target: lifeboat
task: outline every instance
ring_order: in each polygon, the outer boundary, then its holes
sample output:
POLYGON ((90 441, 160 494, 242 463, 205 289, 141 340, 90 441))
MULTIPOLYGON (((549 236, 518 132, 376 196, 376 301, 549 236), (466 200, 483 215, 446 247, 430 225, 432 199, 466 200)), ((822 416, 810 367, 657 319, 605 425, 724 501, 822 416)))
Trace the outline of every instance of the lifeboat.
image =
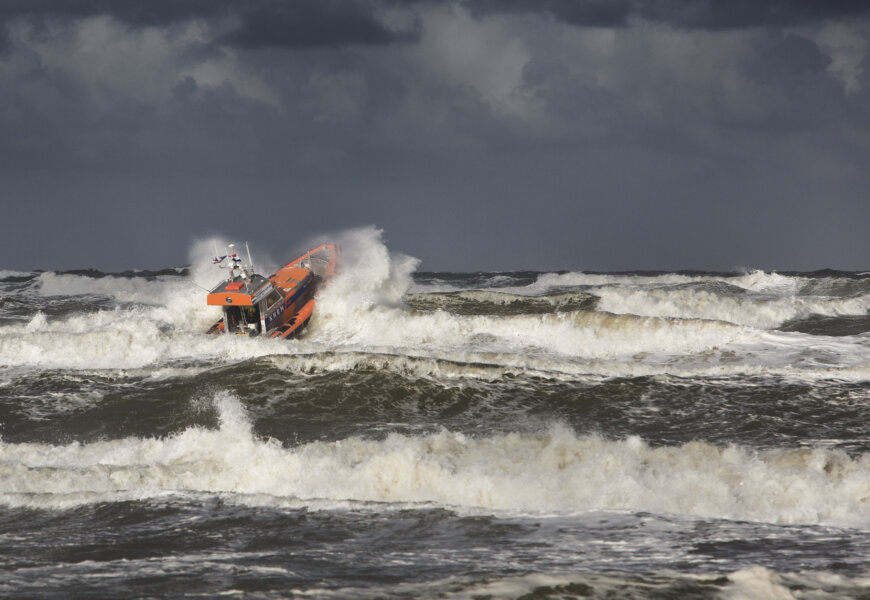
POLYGON ((251 336, 264 335, 274 338, 288 338, 300 334, 310 320, 315 306, 316 294, 336 276, 341 247, 336 244, 322 244, 307 252, 278 270, 267 278, 255 272, 248 249, 248 264, 244 263, 235 250, 235 246, 230 244, 225 255, 215 257, 213 262, 222 268, 231 269, 228 278, 216 286, 207 295, 207 305, 222 306, 223 316, 206 332, 212 334, 224 333, 251 336))

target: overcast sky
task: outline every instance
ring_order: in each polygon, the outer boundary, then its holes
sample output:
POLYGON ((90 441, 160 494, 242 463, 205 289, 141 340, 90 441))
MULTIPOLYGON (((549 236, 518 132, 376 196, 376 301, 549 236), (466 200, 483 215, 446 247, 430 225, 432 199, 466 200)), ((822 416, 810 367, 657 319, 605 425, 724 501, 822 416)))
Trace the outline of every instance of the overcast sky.
POLYGON ((370 225, 382 228, 390 249, 422 258, 421 270, 819 269, 870 269, 870 3, 865 0, 461 0, 450 1, 0 0, 0 187, 3 269, 156 268, 185 264, 193 240, 215 233, 250 243, 276 257, 314 234, 370 225))

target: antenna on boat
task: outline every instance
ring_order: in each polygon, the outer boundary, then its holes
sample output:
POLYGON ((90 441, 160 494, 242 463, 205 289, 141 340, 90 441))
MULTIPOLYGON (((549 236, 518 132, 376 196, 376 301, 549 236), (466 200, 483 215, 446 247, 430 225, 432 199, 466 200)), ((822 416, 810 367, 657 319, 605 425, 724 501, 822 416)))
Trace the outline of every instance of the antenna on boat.
POLYGON ((223 256, 215 256, 212 262, 220 268, 226 268, 230 270, 230 279, 239 276, 248 283, 255 274, 248 242, 245 242, 248 260, 249 261, 247 265, 243 262, 242 258, 237 255, 235 244, 227 244, 226 254, 223 256), (229 259, 228 264, 222 264, 227 257, 229 259))

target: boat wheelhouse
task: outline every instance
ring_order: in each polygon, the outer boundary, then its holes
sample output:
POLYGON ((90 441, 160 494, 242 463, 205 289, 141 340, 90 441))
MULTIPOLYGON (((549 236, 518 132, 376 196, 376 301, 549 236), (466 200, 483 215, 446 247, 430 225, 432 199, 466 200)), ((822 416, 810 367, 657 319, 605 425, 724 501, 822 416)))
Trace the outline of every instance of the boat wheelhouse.
POLYGON ((322 244, 289 263, 267 278, 255 273, 248 250, 248 264, 242 262, 231 243, 226 255, 215 258, 213 262, 222 268, 230 268, 230 276, 211 290, 207 298, 207 304, 223 307, 223 317, 209 329, 208 333, 228 333, 251 336, 264 334, 270 337, 288 337, 300 333, 313 314, 316 293, 336 275, 340 249, 337 244, 322 244))

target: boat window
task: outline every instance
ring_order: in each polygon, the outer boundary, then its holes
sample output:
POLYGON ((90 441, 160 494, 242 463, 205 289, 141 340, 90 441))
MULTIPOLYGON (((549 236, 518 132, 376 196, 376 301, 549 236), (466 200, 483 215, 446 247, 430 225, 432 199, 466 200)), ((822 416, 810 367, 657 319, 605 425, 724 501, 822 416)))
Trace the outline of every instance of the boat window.
POLYGON ((224 306, 225 320, 225 328, 228 333, 235 332, 239 330, 241 319, 241 312, 239 306, 224 306))
POLYGON ((272 291, 268 296, 266 300, 266 306, 270 307, 284 298, 276 291, 272 291))
POLYGON ((259 333, 261 330, 260 315, 259 307, 255 306, 247 306, 241 309, 242 317, 245 323, 246 328, 250 334, 259 333))

